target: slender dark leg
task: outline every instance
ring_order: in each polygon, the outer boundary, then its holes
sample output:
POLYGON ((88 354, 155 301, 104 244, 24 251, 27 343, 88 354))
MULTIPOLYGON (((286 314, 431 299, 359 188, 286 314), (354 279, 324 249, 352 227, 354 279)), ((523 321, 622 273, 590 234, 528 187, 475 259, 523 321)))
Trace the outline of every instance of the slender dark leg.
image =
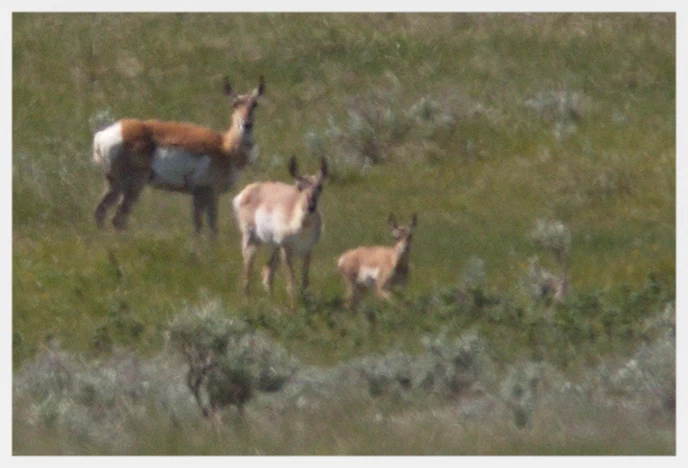
POLYGON ((94 213, 98 229, 103 229, 106 215, 109 208, 118 202, 122 191, 120 185, 113 182, 111 178, 108 178, 107 188, 103 196, 94 213))
POLYGON ((113 219, 113 225, 118 230, 123 230, 127 228, 127 222, 132 206, 135 204, 139 197, 148 180, 150 171, 141 171, 134 174, 126 183, 123 192, 123 198, 113 219))
POLYGON ((193 218, 195 230, 199 234, 201 233, 203 226, 203 215, 207 215, 208 224, 211 231, 214 235, 217 233, 217 199, 211 187, 198 187, 193 192, 193 218))
POLYGON ((280 262, 280 253, 279 248, 275 248, 272 253, 268 262, 266 266, 263 267, 262 278, 265 289, 269 294, 272 294, 272 287, 275 273, 278 266, 280 262))
POLYGON ((203 219, 202 219, 205 206, 205 198, 202 189, 196 189, 193 193, 193 221, 195 230, 197 234, 201 233, 203 225, 203 219))
POLYGON ((242 252, 244 263, 243 267, 242 290, 245 295, 249 295, 249 287, 250 279, 254 258, 257 250, 257 246, 251 242, 250 234, 245 234, 242 240, 242 252))
POLYGON ((285 267, 286 278, 288 291, 291 299, 291 304, 293 308, 296 303, 295 281, 293 265, 292 254, 287 248, 283 247, 281 249, 282 259, 284 263, 285 267))
POLYGON ((309 286, 309 272, 311 256, 310 251, 303 256, 301 290, 303 294, 309 286))
POLYGON ((206 210, 209 228, 214 238, 217 236, 217 210, 218 198, 214 191, 209 187, 209 191, 206 204, 206 210))

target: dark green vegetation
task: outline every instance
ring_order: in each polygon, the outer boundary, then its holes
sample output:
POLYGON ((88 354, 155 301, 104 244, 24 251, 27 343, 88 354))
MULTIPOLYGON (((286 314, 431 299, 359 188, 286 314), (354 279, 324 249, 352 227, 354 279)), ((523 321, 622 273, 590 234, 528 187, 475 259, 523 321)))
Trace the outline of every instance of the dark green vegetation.
MULTIPOLYGON (((645 427, 647 412, 672 413, 675 274, 675 16, 630 14, 554 15, 152 14, 14 14, 13 23, 13 351, 15 375, 15 453, 191 453, 391 453, 400 443, 412 453, 674 453, 673 420, 654 417, 652 434, 607 431, 620 416, 605 401, 608 396, 640 398, 653 382, 659 409, 646 407, 622 416, 630 428, 645 427), (180 315, 218 300, 218 311, 279 346, 279 356, 290 356, 295 386, 311 366, 326 366, 331 372, 371 356, 399 351, 412 364, 429 352, 427 343, 441 336, 446 344, 468 333, 479 338, 483 366, 455 394, 479 381, 487 393, 508 407, 510 375, 535 366, 545 396, 528 432, 502 428, 497 410, 478 425, 448 433, 435 414, 462 418, 456 399, 439 392, 430 401, 414 393, 429 371, 410 371, 401 396, 340 399, 318 411, 285 404, 269 432, 266 428, 271 409, 260 389, 244 408, 250 435, 232 427, 232 410, 224 417, 232 435, 223 447, 189 435, 202 425, 199 407, 170 409, 170 403, 192 400, 183 363, 170 364, 180 315), (193 235, 188 197, 146 189, 133 211, 129 233, 97 232, 92 214, 103 187, 103 176, 90 160, 92 131, 103 122, 127 116, 192 121, 222 130, 230 114, 220 84, 227 73, 236 89, 248 91, 262 73, 268 85, 255 119, 261 162, 245 172, 236 188, 220 200, 220 236, 215 244, 193 235), (319 156, 327 156, 333 173, 320 201, 327 228, 311 262, 312 290, 294 311, 289 309, 282 276, 278 274, 274 298, 264 297, 256 283, 250 301, 239 295, 240 246, 230 207, 231 197, 248 182, 270 178, 288 180, 287 160, 295 153, 304 172, 316 169, 319 156), (420 214, 411 256, 411 283, 392 306, 370 297, 355 314, 342 309, 343 286, 335 267, 338 254, 360 244, 390 244, 386 220, 390 210, 401 220, 420 214), (112 403, 125 386, 117 378, 107 399, 101 395, 93 368, 126 369, 129 358, 142 375, 176 375, 181 383, 169 388, 147 379, 145 398, 119 405, 112 403), (555 251, 532 235, 539 222, 568 229, 569 294, 558 303, 544 289, 542 268, 559 275, 555 251), (131 430, 152 433, 150 441, 112 446, 87 436, 95 407, 126 412, 131 430), (59 356, 73 384, 47 388, 25 385, 30 369, 46 370, 45 356, 59 356), (557 389, 556 381, 574 382, 581 402, 560 414, 557 389), (379 413, 393 435, 388 447, 369 444, 379 413), (578 419, 579 427, 559 440, 542 436, 557 431, 559 418, 578 419), (69 418, 65 401, 80 402, 81 427, 69 418), (615 377, 629 371, 643 384, 622 386, 615 377), (282 434, 295 421, 303 426, 291 441, 282 434), (341 421, 335 432, 321 430, 328 419, 341 421), (410 443, 420 431, 436 444, 410 443), (586 402, 583 397, 597 392, 606 396, 586 402), (177 393, 164 399, 150 389, 177 393), (121 358, 122 346, 135 357, 121 358)), ((117 411, 100 421, 121 425, 117 411)), ((381 366, 395 369, 391 358, 365 368, 381 366)), ((457 362, 448 350, 438 362, 457 362)), ((202 426, 200 434, 212 439, 214 431, 202 426)), ((254 369, 249 364, 226 374, 254 369)))

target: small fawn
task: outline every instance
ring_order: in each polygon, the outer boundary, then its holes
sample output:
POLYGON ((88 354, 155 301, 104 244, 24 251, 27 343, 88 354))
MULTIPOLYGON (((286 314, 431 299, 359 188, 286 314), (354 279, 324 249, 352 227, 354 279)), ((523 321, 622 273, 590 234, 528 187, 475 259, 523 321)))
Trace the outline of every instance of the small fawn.
POLYGON ((341 255, 338 261, 338 268, 344 279, 346 290, 346 307, 351 308, 355 307, 362 291, 371 288, 379 296, 391 301, 391 289, 395 286, 402 286, 406 284, 409 274, 409 262, 410 250, 413 232, 417 222, 417 216, 414 212, 409 226, 399 226, 391 213, 388 219, 395 242, 394 246, 390 247, 379 246, 359 247, 348 251, 341 255))

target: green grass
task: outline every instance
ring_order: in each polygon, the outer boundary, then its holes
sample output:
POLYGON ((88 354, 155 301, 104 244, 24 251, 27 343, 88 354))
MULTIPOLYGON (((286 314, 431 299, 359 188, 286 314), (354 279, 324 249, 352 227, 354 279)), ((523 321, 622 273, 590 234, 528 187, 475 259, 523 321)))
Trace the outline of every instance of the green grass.
POLYGON ((216 297, 232 311, 267 332, 305 363, 327 365, 396 347, 418 352, 422 337, 445 329, 454 336, 472 328, 488 340, 491 356, 504 368, 518 358, 546 360, 572 371, 612 355, 626 355, 647 338, 640 324, 675 299, 676 218, 675 15, 665 14, 29 14, 13 13, 12 297, 13 366, 16 372, 54 337, 69 351, 94 357, 122 344, 147 357, 163 350, 168 323, 185 307, 216 297), (158 118, 197 122, 219 130, 226 126, 230 109, 221 92, 222 77, 227 74, 239 93, 252 89, 262 73, 268 86, 257 111, 255 132, 261 153, 260 163, 244 172, 236 188, 221 198, 219 239, 215 244, 193 235, 189 197, 146 189, 132 213, 129 232, 97 231, 92 214, 104 184, 101 172, 91 164, 92 125, 97 116, 158 118), (240 240, 231 212, 230 198, 249 182, 268 179, 288 180, 287 159, 296 154, 304 173, 316 170, 318 153, 309 146, 309 135, 324 136, 332 122, 344 132, 345 142, 324 139, 322 150, 339 171, 327 184, 320 203, 326 225, 311 266, 311 298, 290 311, 282 274, 277 276, 274 298, 264 297, 256 275, 250 300, 239 294, 240 240), (368 299, 356 315, 341 309, 343 286, 335 267, 339 254, 357 245, 392 243, 386 220, 390 211, 403 223, 416 211, 419 216, 411 258, 411 282, 395 306, 368 299), (536 248, 528 236, 539 219, 563 221, 572 231, 569 301, 554 308, 535 303, 521 290, 530 258, 537 254, 548 268, 557 271, 548 254, 536 248), (404 133, 402 127, 372 128, 372 137, 384 142, 381 161, 362 173, 343 171, 342 161, 363 141, 350 127, 352 116, 365 111, 386 112, 401 119, 425 97, 454 118, 448 130, 416 122, 404 133), (486 283, 480 293, 501 300, 498 305, 456 302, 471 258, 484 260, 486 283), (554 93, 569 97, 579 120, 560 115, 555 107, 535 109, 554 93))

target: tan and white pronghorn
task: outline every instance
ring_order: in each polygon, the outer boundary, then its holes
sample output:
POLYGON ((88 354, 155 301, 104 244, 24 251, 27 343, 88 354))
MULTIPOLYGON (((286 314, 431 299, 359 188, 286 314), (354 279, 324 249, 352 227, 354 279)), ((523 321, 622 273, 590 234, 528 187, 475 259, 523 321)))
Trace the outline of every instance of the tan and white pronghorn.
POLYGON ((217 233, 217 204, 219 195, 230 190, 238 177, 239 172, 249 161, 254 142, 253 133, 253 116, 259 96, 263 94, 265 86, 261 75, 258 87, 249 94, 235 96, 227 78, 224 79, 224 93, 233 99, 233 112, 228 130, 222 134, 196 124, 153 120, 123 119, 96 133, 93 142, 93 160, 104 169, 107 181, 106 191, 95 211, 97 227, 102 228, 108 209, 122 198, 112 222, 116 229, 126 229, 128 215, 143 188, 148 184, 159 189, 191 194, 193 198, 193 218, 196 231, 201 232, 204 212, 213 235, 217 233))
POLYGON ((272 284, 275 271, 280 262, 280 256, 286 267, 287 286, 293 305, 295 298, 293 256, 303 258, 301 292, 307 288, 309 280, 309 267, 312 249, 320 238, 322 226, 322 218, 318 210, 318 202, 327 172, 326 160, 322 157, 319 172, 314 176, 300 176, 296 160, 293 156, 289 164, 289 171, 297 183, 293 185, 280 182, 266 182, 250 184, 233 199, 233 206, 242 238, 242 250, 244 262, 242 285, 243 292, 248 295, 253 260, 258 247, 264 245, 272 249, 270 260, 263 270, 262 276, 263 284, 268 293, 272 293, 272 284))
POLYGON ((378 246, 360 247, 348 251, 341 255, 338 261, 338 268, 344 279, 346 290, 346 305, 350 308, 354 307, 364 289, 372 288, 377 295, 391 301, 390 294, 392 287, 406 284, 409 274, 409 262, 410 250, 413 232, 417 222, 417 216, 414 212, 411 222, 407 227, 398 225, 393 215, 389 215, 388 221, 392 230, 392 234, 395 240, 395 245, 391 247, 378 246))

